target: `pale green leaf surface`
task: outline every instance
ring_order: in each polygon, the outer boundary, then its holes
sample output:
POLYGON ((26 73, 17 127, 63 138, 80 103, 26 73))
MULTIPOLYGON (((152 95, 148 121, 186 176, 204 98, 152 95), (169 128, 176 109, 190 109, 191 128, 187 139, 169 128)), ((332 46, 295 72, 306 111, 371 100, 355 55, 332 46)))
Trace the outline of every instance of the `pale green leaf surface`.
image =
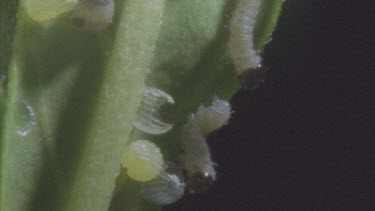
POLYGON ((139 102, 158 34, 164 7, 164 0, 152 1, 128 0, 118 6, 123 12, 117 18, 116 22, 120 23, 104 33, 85 32, 72 26, 68 15, 41 25, 28 19, 21 10, 19 17, 15 47, 10 69, 6 122, 2 131, 1 210, 51 210, 55 209, 76 210, 105 210, 108 205, 116 177, 119 171, 122 154, 139 102), (17 136, 19 113, 23 106, 14 106, 23 100, 27 101, 36 113, 37 123, 27 136, 17 136), (144 13, 148 16, 138 16, 144 13))

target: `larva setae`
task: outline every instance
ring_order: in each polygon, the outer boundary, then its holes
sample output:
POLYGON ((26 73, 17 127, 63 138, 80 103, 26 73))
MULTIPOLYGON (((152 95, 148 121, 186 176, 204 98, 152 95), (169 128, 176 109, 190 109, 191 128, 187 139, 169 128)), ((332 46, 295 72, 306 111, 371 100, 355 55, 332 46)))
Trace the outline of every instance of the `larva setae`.
POLYGON ((180 157, 183 166, 186 172, 186 177, 187 190, 191 193, 198 193, 206 191, 212 185, 216 178, 215 163, 212 161, 209 147, 206 141, 207 135, 225 125, 230 117, 231 111, 229 103, 223 100, 215 98, 212 105, 208 107, 201 106, 195 114, 191 114, 188 119, 188 122, 184 125, 181 136, 181 147, 183 151, 180 157))
POLYGON ((163 157, 161 153, 159 148, 153 143, 147 140, 137 140, 130 144, 127 149, 122 163, 123 167, 126 168, 128 176, 137 181, 141 181, 142 182, 151 180, 158 176, 163 168, 163 157))
POLYGON ((229 51, 235 66, 236 71, 243 83, 244 88, 255 89, 263 83, 264 73, 263 69, 261 66, 261 57, 254 47, 253 38, 253 34, 255 26, 257 16, 259 12, 260 0, 239 0, 236 7, 234 14, 231 21, 230 28, 230 35, 228 45, 229 51))
POLYGON ((78 26, 87 30, 96 31, 100 31, 106 28, 112 21, 114 13, 114 0, 79 0, 79 1, 73 12, 72 19, 74 24, 78 26))

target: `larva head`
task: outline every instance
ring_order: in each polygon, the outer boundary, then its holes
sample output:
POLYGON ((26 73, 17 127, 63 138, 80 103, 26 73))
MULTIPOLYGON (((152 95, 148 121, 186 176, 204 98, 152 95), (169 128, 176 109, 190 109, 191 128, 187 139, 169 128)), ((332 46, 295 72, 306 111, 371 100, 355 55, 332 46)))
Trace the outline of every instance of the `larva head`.
POLYGON ((127 150, 126 150, 124 159, 122 163, 124 168, 126 168, 128 176, 137 181, 148 181, 153 179, 158 176, 163 168, 163 157, 161 153, 159 148, 153 143, 149 141, 145 140, 138 140, 132 143, 131 143, 127 150))
POLYGON ((256 67, 245 70, 239 77, 240 80, 242 84, 242 87, 246 90, 253 90, 257 88, 263 86, 266 73, 266 72, 263 66, 259 64, 256 67))
POLYGON ((205 192, 210 189, 210 188, 213 184, 215 179, 207 172, 201 172, 199 171, 187 177, 187 182, 186 180, 187 186, 187 191, 192 194, 205 192))
POLYGON ((105 29, 112 21, 114 13, 114 4, 113 0, 81 0, 78 4, 74 10, 72 17, 73 24, 84 29, 92 31, 101 31, 105 29))

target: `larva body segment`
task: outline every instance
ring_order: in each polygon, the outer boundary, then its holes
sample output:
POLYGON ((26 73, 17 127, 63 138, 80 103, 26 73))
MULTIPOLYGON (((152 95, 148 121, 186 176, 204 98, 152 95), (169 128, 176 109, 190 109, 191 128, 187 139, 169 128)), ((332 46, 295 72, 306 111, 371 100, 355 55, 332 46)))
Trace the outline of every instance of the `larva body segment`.
POLYGON ((179 157, 186 172, 187 179, 186 180, 188 192, 195 193, 204 192, 212 185, 216 178, 215 163, 212 161, 209 147, 206 141, 207 135, 225 125, 229 119, 231 114, 231 109, 229 103, 223 100, 216 98, 215 97, 212 106, 206 107, 200 106, 196 114, 191 114, 188 119, 188 122, 184 125, 181 136, 181 147, 183 151, 182 155, 179 157))
POLYGON ((204 136, 208 136, 211 133, 220 128, 227 123, 231 115, 231 108, 228 102, 223 100, 221 100, 216 97, 215 97, 211 106, 207 107, 200 106, 195 116, 197 124, 204 136))
POLYGON ((160 173, 163 168, 163 157, 161 153, 159 148, 153 143, 149 141, 145 140, 137 140, 130 144, 130 145, 126 151, 123 161, 123 167, 126 168, 128 176, 137 181, 142 181, 140 182, 148 181, 153 179, 160 173))
POLYGON ((57 16, 64 13, 72 10, 77 3, 77 0, 26 0, 25 3, 26 10, 28 11, 29 16, 33 19, 37 21, 46 21, 56 17, 57 16))
POLYGON ((35 127, 37 123, 36 116, 36 114, 33 108, 30 104, 30 103, 25 100, 21 100, 18 104, 21 106, 19 111, 20 113, 24 113, 25 117, 25 119, 21 121, 19 125, 16 122, 17 134, 20 136, 27 136, 35 127))
POLYGON ((165 123, 160 120, 159 113, 160 108, 164 103, 174 104, 173 98, 168 94, 160 89, 152 88, 147 87, 144 92, 141 104, 139 107, 135 121, 133 122, 133 126, 142 131, 146 133, 155 135, 162 134, 168 132, 172 128, 172 124, 165 123))
POLYGON ((264 80, 264 70, 261 65, 261 57, 259 53, 255 49, 253 40, 254 34, 254 30, 257 16, 259 12, 260 0, 239 0, 237 5, 231 22, 230 29, 230 34, 228 46, 231 57, 235 66, 235 71, 239 76, 244 88, 247 89, 254 89, 258 87, 263 84, 264 80))
POLYGON ((152 180, 141 184, 140 187, 142 197, 151 202, 155 204, 162 205, 172 204, 182 197, 184 193, 185 187, 185 183, 181 181, 177 175, 173 174, 169 174, 163 171, 159 176, 152 180))
POLYGON ((105 29, 112 21, 114 13, 114 0, 79 0, 79 1, 73 12, 72 19, 74 24, 84 29, 92 31, 101 31, 105 29))
POLYGON ((231 23, 230 27, 229 50, 235 66, 237 74, 241 75, 244 71, 252 68, 256 68, 259 64, 260 66, 261 59, 260 55, 256 51, 254 47, 253 38, 253 33, 255 25, 256 18, 258 14, 260 4, 260 0, 239 0, 236 7, 231 23))

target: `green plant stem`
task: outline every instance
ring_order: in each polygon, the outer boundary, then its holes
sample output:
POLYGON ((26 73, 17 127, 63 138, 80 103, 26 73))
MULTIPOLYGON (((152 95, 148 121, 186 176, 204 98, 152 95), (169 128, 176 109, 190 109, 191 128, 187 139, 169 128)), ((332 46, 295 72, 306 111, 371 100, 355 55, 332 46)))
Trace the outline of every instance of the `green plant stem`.
POLYGON ((107 210, 120 166, 121 158, 142 94, 142 90, 159 32, 165 1, 157 0, 150 3, 148 0, 127 0, 121 6, 116 26, 101 34, 84 32, 71 26, 69 17, 62 18, 52 23, 41 25, 28 19, 27 14, 21 9, 18 18, 18 23, 14 54, 11 61, 9 81, 9 95, 6 103, 7 109, 4 128, 1 134, 1 163, 1 210, 107 210), (16 134, 24 125, 20 119, 25 118, 24 108, 19 102, 26 101, 34 110, 37 123, 25 137, 16 134))

